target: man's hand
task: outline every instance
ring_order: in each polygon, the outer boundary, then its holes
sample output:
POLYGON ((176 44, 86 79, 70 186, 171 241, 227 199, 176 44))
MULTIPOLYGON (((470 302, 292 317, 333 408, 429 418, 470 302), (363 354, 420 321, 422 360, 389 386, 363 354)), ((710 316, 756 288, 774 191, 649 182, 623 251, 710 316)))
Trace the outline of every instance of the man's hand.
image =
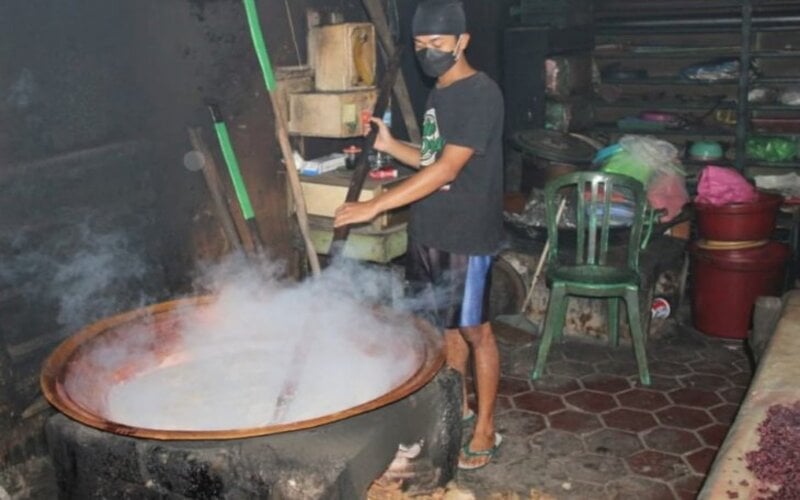
MULTIPOLYGON (((373 116, 370 120, 371 123, 378 127, 378 133, 375 141, 374 148, 378 151, 385 153, 390 149, 395 140, 386 124, 381 119, 373 116)), ((369 132, 369 127, 366 127, 365 134, 366 136, 369 132)))
POLYGON ((343 226, 371 221, 379 214, 379 210, 373 200, 363 202, 345 203, 336 210, 335 214, 334 227, 338 228, 343 226))

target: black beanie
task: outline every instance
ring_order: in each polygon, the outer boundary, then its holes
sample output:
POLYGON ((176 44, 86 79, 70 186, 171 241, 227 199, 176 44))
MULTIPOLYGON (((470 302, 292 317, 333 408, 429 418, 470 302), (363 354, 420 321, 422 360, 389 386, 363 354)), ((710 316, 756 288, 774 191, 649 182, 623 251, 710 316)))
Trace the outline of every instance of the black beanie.
POLYGON ((462 2, 459 0, 425 0, 418 5, 412 23, 413 36, 428 35, 459 35, 466 32, 466 18, 462 2))

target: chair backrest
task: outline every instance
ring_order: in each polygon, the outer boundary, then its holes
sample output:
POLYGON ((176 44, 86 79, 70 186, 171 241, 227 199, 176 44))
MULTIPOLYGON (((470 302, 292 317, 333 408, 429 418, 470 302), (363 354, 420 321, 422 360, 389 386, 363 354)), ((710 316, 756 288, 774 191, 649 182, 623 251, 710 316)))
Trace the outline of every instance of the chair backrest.
POLYGON ((549 261, 550 265, 559 265, 559 233, 556 218, 561 196, 574 197, 573 202, 567 205, 574 207, 575 212, 576 232, 575 265, 608 265, 609 238, 612 227, 612 207, 616 212, 621 206, 629 219, 629 239, 627 251, 627 267, 638 272, 638 260, 646 211, 648 206, 644 186, 637 180, 624 175, 598 172, 577 172, 557 177, 546 185, 545 194, 550 250, 549 261))

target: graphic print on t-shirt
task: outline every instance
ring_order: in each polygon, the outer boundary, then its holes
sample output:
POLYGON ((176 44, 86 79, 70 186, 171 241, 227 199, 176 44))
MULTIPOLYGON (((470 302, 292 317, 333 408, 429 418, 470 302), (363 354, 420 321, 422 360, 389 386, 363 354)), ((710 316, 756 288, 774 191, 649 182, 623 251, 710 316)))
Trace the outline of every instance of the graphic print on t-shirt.
POLYGON ((440 134, 435 108, 431 108, 424 114, 423 129, 423 136, 421 150, 421 166, 426 167, 436 162, 438 155, 442 150, 444 146, 444 140, 440 134))

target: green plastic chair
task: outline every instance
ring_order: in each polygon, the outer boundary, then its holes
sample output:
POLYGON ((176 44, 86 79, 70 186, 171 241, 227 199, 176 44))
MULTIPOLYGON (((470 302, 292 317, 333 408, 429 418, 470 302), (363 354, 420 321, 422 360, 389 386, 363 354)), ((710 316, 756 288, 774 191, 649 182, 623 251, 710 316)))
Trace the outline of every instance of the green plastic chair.
POLYGON ((558 177, 546 185, 545 192, 550 247, 547 276, 551 289, 543 336, 540 343, 535 368, 532 373, 532 380, 541 378, 553 339, 561 339, 569 295, 608 299, 609 342, 616 348, 619 344, 619 308, 621 299, 626 301, 630 329, 641 382, 644 386, 651 385, 645 350, 645 336, 639 304, 640 275, 639 270, 639 252, 646 245, 650 230, 643 242, 642 234, 648 208, 644 187, 638 180, 619 174, 596 172, 578 172, 558 177), (634 212, 625 262, 615 265, 608 264, 612 196, 605 196, 606 193, 623 193, 634 200, 634 212), (560 192, 574 187, 572 194, 576 199, 576 223, 577 239, 574 264, 563 264, 564 258, 559 259, 558 229, 556 218, 560 192))

